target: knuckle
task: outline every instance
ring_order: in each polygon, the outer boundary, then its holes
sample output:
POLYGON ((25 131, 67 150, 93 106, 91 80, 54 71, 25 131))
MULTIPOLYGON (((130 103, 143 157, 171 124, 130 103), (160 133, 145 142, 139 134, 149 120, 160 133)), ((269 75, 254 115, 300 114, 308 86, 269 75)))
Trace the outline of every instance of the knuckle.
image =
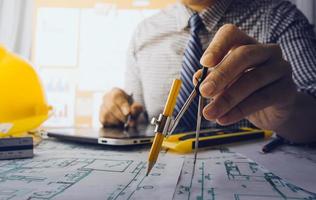
POLYGON ((110 102, 103 103, 103 106, 102 104, 100 113, 104 115, 105 115, 110 112, 113 112, 114 108, 115 110, 116 105, 114 103, 110 101, 110 102))
POLYGON ((222 101, 225 107, 231 107, 233 105, 234 99, 229 93, 223 93, 221 96, 222 101))
POLYGON ((227 24, 223 25, 220 29, 220 31, 228 32, 229 33, 233 33, 239 30, 237 26, 233 24, 227 24))
POLYGON ((116 88, 113 88, 110 92, 110 93, 113 99, 114 98, 118 98, 124 95, 124 91, 122 89, 118 88, 114 87, 116 88))
POLYGON ((212 58, 214 61, 216 63, 220 61, 220 58, 224 56, 225 50, 223 46, 221 46, 223 45, 217 42, 214 42, 212 45, 211 49, 206 53, 206 55, 208 54, 212 56, 212 58))
POLYGON ((236 105, 235 109, 236 107, 236 119, 237 117, 239 121, 240 120, 245 117, 246 117, 246 114, 244 110, 240 105, 236 105))
POLYGON ((252 59, 253 56, 255 52, 255 48, 250 46, 244 45, 245 46, 241 46, 237 48, 236 48, 235 52, 235 56, 238 56, 241 60, 245 60, 246 61, 252 59))
POLYGON ((211 79, 214 85, 216 86, 220 85, 217 83, 225 83, 229 81, 229 77, 228 76, 224 71, 220 70, 213 70, 211 79))
POLYGON ((116 105, 113 103, 112 103, 108 105, 108 112, 114 112, 116 108, 116 105))

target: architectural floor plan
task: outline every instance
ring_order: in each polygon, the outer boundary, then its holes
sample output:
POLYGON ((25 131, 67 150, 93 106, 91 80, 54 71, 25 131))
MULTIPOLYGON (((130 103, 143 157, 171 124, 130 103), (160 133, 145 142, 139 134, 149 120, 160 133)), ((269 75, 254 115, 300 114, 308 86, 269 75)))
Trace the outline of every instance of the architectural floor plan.
POLYGON ((199 200, 204 199, 213 200, 217 199, 254 200, 261 200, 270 199, 281 200, 294 199, 299 200, 312 199, 316 199, 316 194, 304 190, 283 180, 277 176, 240 154, 232 152, 226 149, 212 151, 214 152, 204 152, 199 154, 199 158, 196 163, 194 175, 192 178, 193 162, 192 157, 188 156, 185 160, 180 179, 178 183, 176 191, 174 195, 174 199, 194 199, 199 200))
POLYGON ((142 159, 144 154, 140 152, 135 152, 123 154, 122 153, 86 148, 79 148, 74 145, 61 145, 56 143, 56 145, 44 142, 40 147, 34 159, 0 161, 0 200, 31 199, 106 199, 110 200, 129 199, 145 199, 149 196, 156 198, 160 198, 162 193, 164 198, 171 199, 173 195, 183 163, 183 159, 172 156, 172 162, 167 162, 170 158, 166 155, 162 154, 161 158, 149 176, 145 177, 146 167, 146 159, 142 159), (44 150, 46 145, 47 149, 44 150))
POLYGON ((271 199, 279 200, 294 199, 298 200, 303 199, 311 200, 316 198, 316 194, 310 192, 289 183, 240 154, 232 152, 225 148, 204 151, 199 153, 193 175, 193 155, 182 156, 164 152, 160 155, 159 160, 151 174, 147 178, 145 174, 148 149, 135 149, 130 151, 116 150, 101 147, 87 146, 59 142, 52 140, 47 140, 36 148, 34 159, 0 161, 0 200, 35 199, 101 199, 108 200, 131 199, 161 199, 228 200, 232 199, 239 200, 256 200, 271 199))

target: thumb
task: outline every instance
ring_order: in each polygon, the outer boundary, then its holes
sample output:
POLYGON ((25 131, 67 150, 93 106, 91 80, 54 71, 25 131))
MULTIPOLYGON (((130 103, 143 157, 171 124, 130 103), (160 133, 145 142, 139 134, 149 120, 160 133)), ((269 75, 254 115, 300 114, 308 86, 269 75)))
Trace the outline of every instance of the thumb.
POLYGON ((138 118, 138 117, 144 110, 143 106, 141 104, 137 103, 133 103, 131 106, 131 113, 133 117, 134 118, 138 118))

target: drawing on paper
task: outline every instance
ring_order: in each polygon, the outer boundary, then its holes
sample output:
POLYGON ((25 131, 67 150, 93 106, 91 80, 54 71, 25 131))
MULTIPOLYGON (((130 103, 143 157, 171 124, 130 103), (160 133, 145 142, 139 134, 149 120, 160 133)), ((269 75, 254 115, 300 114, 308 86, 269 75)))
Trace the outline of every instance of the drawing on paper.
POLYGON ((128 199, 141 199, 144 194, 148 196, 150 194, 159 196, 162 192, 168 199, 172 198, 183 163, 183 159, 172 158, 172 163, 167 162, 162 155, 161 162, 158 162, 150 176, 145 177, 146 168, 147 166, 143 159, 139 159, 140 153, 136 152, 120 153, 112 151, 80 149, 80 145, 76 146, 65 144, 63 148, 59 143, 60 150, 57 149, 53 150, 54 143, 45 142, 37 149, 37 155, 32 159, 0 161, 0 200, 31 199, 105 199, 111 200, 128 199), (45 150, 45 146, 49 149, 51 149, 50 153, 45 150), (175 168, 178 172, 178 174, 174 172, 175 168))
POLYGON ((268 171, 256 163, 237 153, 226 151, 214 151, 211 153, 200 155, 195 167, 194 177, 191 176, 192 173, 193 161, 191 157, 186 157, 184 165, 176 191, 174 195, 174 199, 194 199, 199 200, 208 199, 213 200, 220 199, 251 200, 258 200, 271 199, 282 200, 293 199, 300 200, 310 199, 308 200, 316 199, 316 194, 307 191, 283 180, 279 177, 268 171))
POLYGON ((36 156, 32 159, 0 161, 0 200, 31 199, 104 199, 110 200, 133 199, 147 199, 150 195, 152 199, 177 199, 216 200, 220 199, 251 200, 275 199, 280 200, 292 199, 301 200, 306 199, 311 200, 316 198, 316 194, 312 193, 287 182, 279 177, 268 171, 258 164, 237 153, 231 152, 227 148, 223 148, 199 153, 193 178, 192 179, 193 159, 192 154, 184 157, 162 153, 158 162, 149 177, 145 177, 147 152, 143 150, 129 151, 113 151, 95 147, 60 143, 48 140, 43 142, 36 150, 36 156))

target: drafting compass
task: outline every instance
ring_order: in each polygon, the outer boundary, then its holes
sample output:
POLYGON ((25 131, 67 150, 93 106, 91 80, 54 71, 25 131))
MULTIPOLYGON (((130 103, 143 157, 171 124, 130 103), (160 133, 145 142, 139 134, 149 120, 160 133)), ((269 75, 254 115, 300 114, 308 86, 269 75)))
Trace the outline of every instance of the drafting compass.
POLYGON ((168 131, 168 136, 174 131, 181 119, 184 114, 188 109, 191 104, 194 100, 197 95, 198 97, 198 109, 197 113, 196 130, 195 146, 194 155, 194 164, 195 166, 197 156, 199 140, 199 137, 201 125, 202 115, 202 111, 204 107, 204 101, 205 99, 201 96, 200 91, 199 89, 202 82, 203 82, 207 75, 208 70, 207 66, 202 68, 202 73, 200 77, 197 81, 197 83, 193 90, 175 118, 173 122, 168 131))
POLYGON ((148 166, 146 175, 148 175, 155 164, 165 135, 167 138, 175 129, 179 123, 184 114, 188 109, 191 104, 194 100, 197 95, 199 97, 196 127, 195 149, 194 160, 194 169, 195 165, 197 156, 200 130, 202 115, 202 110, 204 106, 204 100, 200 93, 199 88, 201 84, 207 76, 208 68, 203 66, 202 73, 200 77, 197 81, 196 85, 190 94, 188 98, 173 121, 171 117, 181 85, 181 80, 177 79, 173 82, 163 113, 159 115, 158 120, 157 118, 153 118, 151 123, 156 126, 155 131, 155 138, 152 145, 149 155, 148 162, 148 166))

